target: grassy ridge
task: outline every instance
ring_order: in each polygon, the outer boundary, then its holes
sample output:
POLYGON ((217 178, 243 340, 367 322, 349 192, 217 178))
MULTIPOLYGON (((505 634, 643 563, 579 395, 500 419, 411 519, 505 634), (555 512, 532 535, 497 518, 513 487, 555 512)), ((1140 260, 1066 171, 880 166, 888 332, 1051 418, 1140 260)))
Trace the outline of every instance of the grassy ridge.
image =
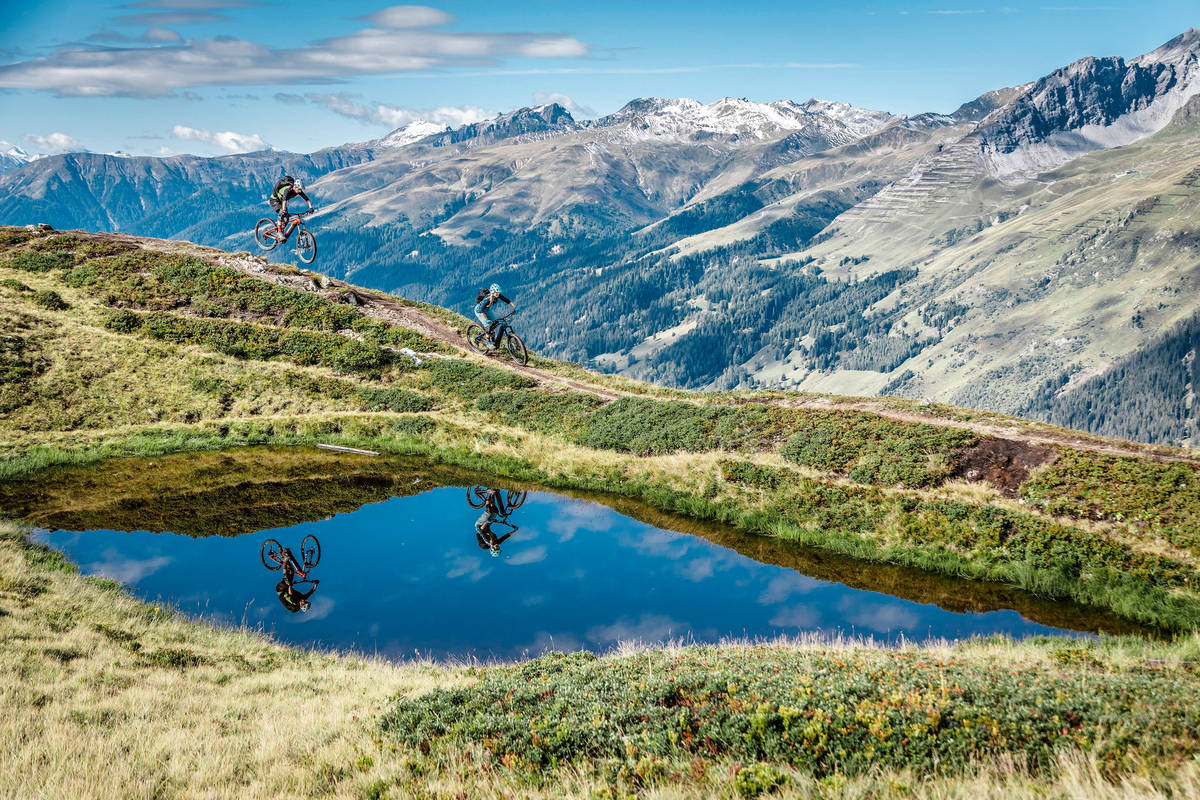
MULTIPOLYGON (((752 796, 1025 796, 1200 792, 1194 674, 1185 663, 1200 659, 1194 633, 1171 645, 1142 640, 994 642, 882 652, 856 645, 682 650, 594 659, 577 656, 475 670, 395 666, 295 652, 243 632, 213 630, 134 603, 105 582, 84 579, 6 524, 0 542, 0 671, 11 678, 0 695, 7 741, 18 742, 0 772, 14 796, 88 794, 87 779, 121 795, 488 797, 752 796), (320 739, 280 721, 300 718, 321 729, 320 739)), ((358 314, 336 292, 287 290, 201 258, 139 252, 118 242, 0 229, 0 313, 13 323, 0 340, 0 504, 34 501, 45 514, 111 515, 101 493, 72 492, 43 469, 128 455, 157 455, 256 444, 347 443, 571 490, 592 490, 758 534, 785 553, 792 542, 866 561, 1025 587, 1048 597, 1071 598, 1169 632, 1200 629, 1197 554, 1188 535, 1200 513, 1196 467, 1120 460, 1063 447, 1009 499, 985 484, 958 479, 958 462, 985 439, 971 432, 841 410, 818 410, 752 402, 743 395, 691 396, 659 390, 605 404, 589 394, 555 391, 462 354, 415 365, 387 348, 434 350, 443 346, 358 314)), ((402 468, 379 465, 341 480, 329 460, 292 480, 298 514, 317 513, 319 486, 352 506, 366 483, 391 494, 402 468)), ((269 502, 273 488, 253 482, 209 495, 212 506, 239 497, 249 507, 269 502)), ((165 493, 150 491, 124 508, 131 518, 153 512, 165 493)), ((587 372, 555 364, 552 369, 587 384, 587 372)), ((203 528, 223 523, 218 508, 203 528)))

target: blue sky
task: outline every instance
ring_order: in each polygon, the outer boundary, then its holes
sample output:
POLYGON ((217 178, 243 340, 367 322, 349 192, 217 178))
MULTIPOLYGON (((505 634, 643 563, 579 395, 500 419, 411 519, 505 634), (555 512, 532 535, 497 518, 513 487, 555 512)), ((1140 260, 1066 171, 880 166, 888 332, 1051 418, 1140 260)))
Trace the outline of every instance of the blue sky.
POLYGON ((524 105, 557 99, 581 117, 609 113, 636 96, 687 96, 706 102, 728 95, 758 100, 824 98, 900 113, 949 110, 989 89, 1026 82, 1086 55, 1135 56, 1200 23, 1196 0, 1092 6, 1089 0, 1053 0, 1031 4, 965 2, 851 2, 838 5, 785 1, 646 0, 584 3, 550 0, 449 0, 428 5, 391 6, 379 1, 130 0, 110 3, 45 1, 6 8, 0 34, 0 140, 39 152, 86 149, 98 152, 219 154, 268 146, 297 151, 374 138, 414 118, 454 125, 524 105))

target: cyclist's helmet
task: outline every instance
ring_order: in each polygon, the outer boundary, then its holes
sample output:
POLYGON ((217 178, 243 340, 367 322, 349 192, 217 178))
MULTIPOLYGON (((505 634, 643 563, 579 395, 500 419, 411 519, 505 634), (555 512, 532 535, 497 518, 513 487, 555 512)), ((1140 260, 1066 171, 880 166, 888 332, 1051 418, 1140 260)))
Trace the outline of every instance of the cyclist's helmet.
POLYGON ((494 545, 489 548, 489 555, 492 557, 499 557, 501 554, 500 548, 494 545))
POLYGON ((292 183, 293 189, 297 192, 301 192, 305 189, 300 179, 294 179, 292 183))
POLYGON ((308 600, 304 600, 300 602, 299 607, 301 613, 307 612, 311 608, 311 604, 308 600))
POLYGON ((489 291, 494 294, 501 294, 501 288, 499 284, 494 283, 489 287, 489 291))

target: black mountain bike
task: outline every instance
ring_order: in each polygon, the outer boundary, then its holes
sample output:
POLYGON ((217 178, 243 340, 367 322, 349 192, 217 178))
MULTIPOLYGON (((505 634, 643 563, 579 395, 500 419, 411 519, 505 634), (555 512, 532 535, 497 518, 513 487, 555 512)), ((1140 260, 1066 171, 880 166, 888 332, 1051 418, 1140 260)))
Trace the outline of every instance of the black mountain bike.
POLYGON ((528 353, 525 345, 521 338, 513 331, 511 325, 506 321, 516 313, 511 312, 496 321, 493 332, 493 337, 489 340, 487 333, 478 323, 472 323, 467 326, 465 334, 468 346, 476 353, 487 354, 497 350, 506 350, 513 360, 522 365, 526 365, 528 361, 528 353))
POLYGON ((315 260, 316 252, 315 238, 304 226, 303 217, 314 212, 315 210, 293 214, 289 213, 282 229, 278 220, 269 218, 261 218, 256 225, 254 233, 256 242, 260 248, 270 251, 282 243, 286 243, 294 230, 299 229, 296 241, 295 253, 303 263, 310 264, 315 260))

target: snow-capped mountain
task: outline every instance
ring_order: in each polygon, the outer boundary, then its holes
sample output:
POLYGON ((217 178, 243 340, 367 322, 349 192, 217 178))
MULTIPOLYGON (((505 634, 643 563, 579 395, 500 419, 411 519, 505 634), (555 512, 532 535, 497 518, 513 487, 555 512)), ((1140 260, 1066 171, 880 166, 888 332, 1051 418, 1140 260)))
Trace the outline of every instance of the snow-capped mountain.
POLYGON ((813 99, 801 104, 786 100, 764 103, 726 97, 708 104, 687 98, 638 98, 616 112, 591 123, 591 127, 602 128, 625 125, 645 139, 661 138, 690 140, 720 136, 756 141, 773 138, 797 131, 823 135, 833 143, 845 143, 881 129, 896 118, 888 113, 855 108, 846 104, 813 99))
POLYGON ((982 154, 989 171, 999 176, 1042 171, 1091 151, 1127 145, 1162 129, 1200 88, 1200 30, 1192 28, 1153 51, 1126 63, 1121 57, 1084 58, 1054 72, 1032 84, 1023 94, 983 119, 979 127, 982 154))
POLYGON ((0 141, 0 148, 4 148, 0 153, 0 174, 15 169, 42 157, 42 154, 30 154, 18 146, 11 145, 7 142, 0 141))
POLYGON ((375 145, 382 148, 399 148, 413 143, 434 134, 449 130, 448 126, 424 120, 415 120, 394 130, 385 136, 375 141, 375 145))

